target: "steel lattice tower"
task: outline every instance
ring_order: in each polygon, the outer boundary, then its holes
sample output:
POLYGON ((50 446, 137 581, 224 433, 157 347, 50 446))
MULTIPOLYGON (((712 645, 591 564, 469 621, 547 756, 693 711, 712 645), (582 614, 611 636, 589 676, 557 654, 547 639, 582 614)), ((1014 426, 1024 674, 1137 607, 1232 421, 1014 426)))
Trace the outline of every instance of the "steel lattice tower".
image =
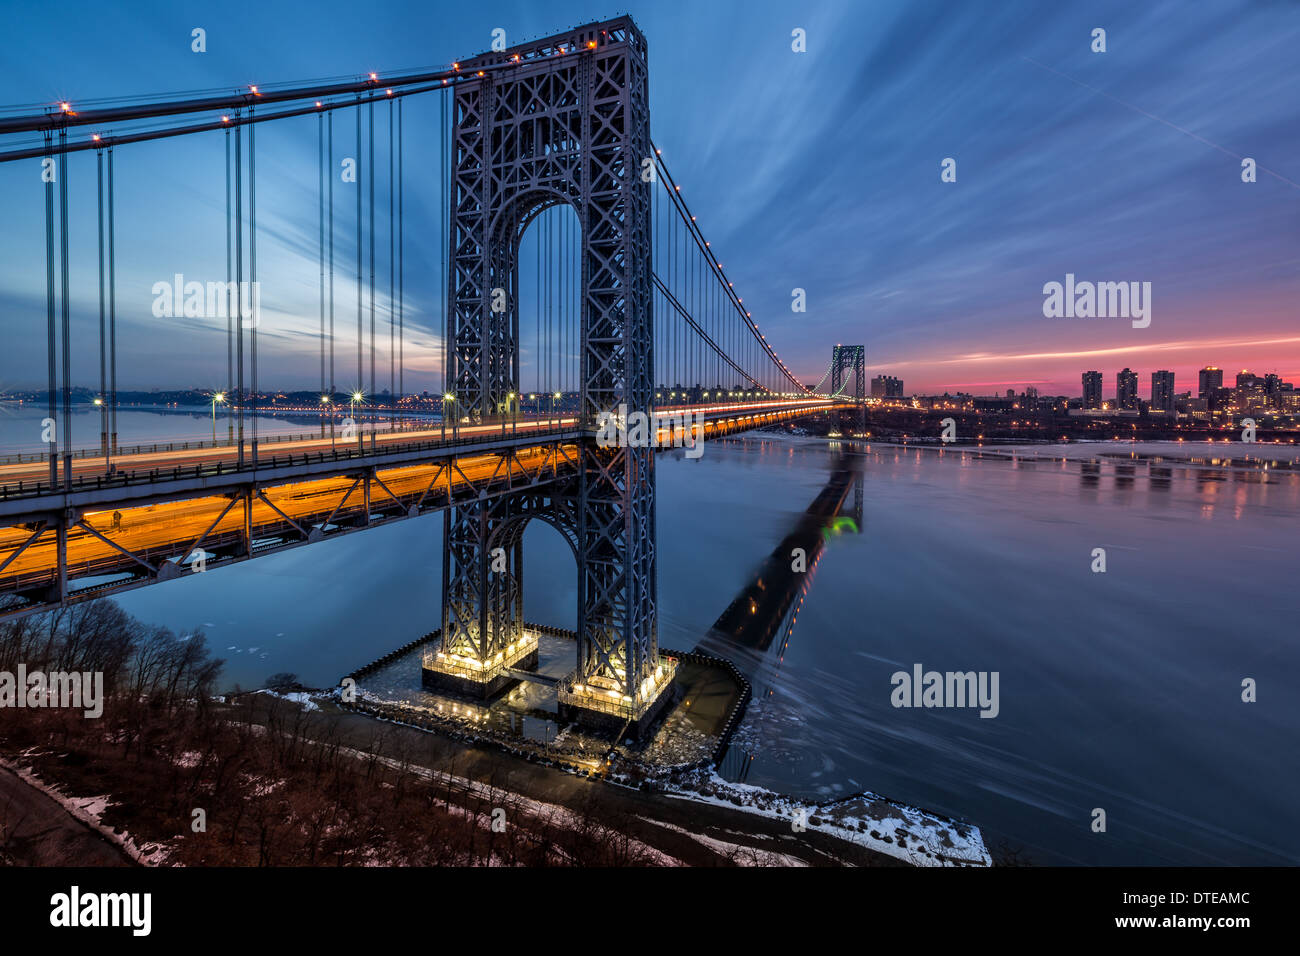
POLYGON ((449 511, 444 534, 443 649, 487 661, 518 638, 521 626, 521 526, 543 512, 574 544, 578 566, 578 649, 575 681, 611 680, 633 699, 659 665, 656 628, 655 487, 653 448, 599 448, 593 438, 599 415, 619 408, 652 412, 653 336, 650 221, 651 185, 638 175, 642 159, 651 156, 646 41, 630 18, 622 18, 462 62, 459 70, 482 78, 457 85, 453 99, 447 376, 459 414, 475 421, 489 421, 520 388, 517 298, 520 242, 528 224, 549 206, 569 204, 581 227, 581 341, 579 411, 581 467, 577 481, 549 492, 544 508, 519 495, 461 505, 449 511), (493 289, 505 290, 506 311, 492 312, 493 289), (506 571, 491 571, 493 547, 504 551, 506 571))
POLYGON ((845 382, 844 375, 846 370, 853 370, 855 388, 854 397, 860 403, 865 399, 865 345, 836 345, 833 349, 831 372, 831 395, 839 393, 845 382))

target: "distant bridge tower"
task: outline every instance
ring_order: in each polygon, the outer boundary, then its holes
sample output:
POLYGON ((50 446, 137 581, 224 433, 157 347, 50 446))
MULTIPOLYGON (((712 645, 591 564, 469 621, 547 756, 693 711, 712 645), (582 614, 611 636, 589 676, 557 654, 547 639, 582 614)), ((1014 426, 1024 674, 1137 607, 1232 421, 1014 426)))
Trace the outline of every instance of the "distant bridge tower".
POLYGON ((652 413, 653 340, 650 184, 641 177, 642 160, 651 158, 646 40, 630 18, 624 17, 462 62, 458 69, 478 78, 456 85, 453 99, 447 374, 458 415, 480 422, 491 420, 521 391, 518 306, 520 241, 529 223, 551 205, 571 205, 581 227, 581 330, 578 408, 578 477, 567 483, 491 501, 470 501, 449 511, 444 538, 442 651, 451 675, 473 673, 486 696, 510 681, 500 668, 526 667, 531 651, 522 629, 522 527, 532 516, 554 523, 574 548, 578 569, 577 668, 560 689, 560 707, 588 708, 622 726, 625 709, 634 731, 651 720, 671 684, 670 662, 661 660, 657 646, 654 457, 650 447, 599 448, 593 438, 600 413, 619 409, 652 413))
POLYGON ((838 394, 845 383, 845 372, 850 369, 854 376, 854 398, 860 403, 865 399, 865 345, 836 345, 833 349, 831 368, 831 395, 838 394))

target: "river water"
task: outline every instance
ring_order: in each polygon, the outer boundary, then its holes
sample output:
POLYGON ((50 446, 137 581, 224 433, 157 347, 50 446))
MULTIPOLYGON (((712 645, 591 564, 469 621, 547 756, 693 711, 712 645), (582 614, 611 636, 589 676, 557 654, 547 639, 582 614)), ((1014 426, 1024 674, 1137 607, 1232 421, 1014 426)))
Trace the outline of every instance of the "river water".
MULTIPOLYGON (((735 654, 754 682, 755 697, 741 735, 745 781, 813 799, 865 789, 977 823, 992 846, 1004 840, 1041 864, 1300 864, 1300 659, 1296 634, 1300 465, 1296 450, 1274 450, 1270 467, 1240 461, 1247 446, 1091 445, 977 452, 874 445, 850 449, 818 439, 750 438, 710 443, 699 460, 661 456, 657 473, 660 641, 665 648, 693 648, 826 485, 835 468, 861 474, 864 507, 860 529, 831 536, 807 583, 794 626, 761 655, 735 654), (891 676, 920 664, 924 670, 998 672, 998 716, 983 719, 976 708, 895 708, 891 676), (1244 679, 1257 681, 1257 702, 1242 701, 1244 679), (1105 833, 1092 829, 1097 809, 1105 811, 1105 833), (1098 548, 1105 550, 1106 571, 1096 572, 1098 548)), ((438 626, 442 518, 431 515, 122 595, 119 602, 136 617, 177 629, 202 628, 225 663, 227 685, 257 686, 272 672, 293 671, 308 685, 333 685, 342 674, 438 626)), ((537 522, 525 536, 525 607, 528 620, 573 628, 576 602, 573 556, 557 532, 537 522)))

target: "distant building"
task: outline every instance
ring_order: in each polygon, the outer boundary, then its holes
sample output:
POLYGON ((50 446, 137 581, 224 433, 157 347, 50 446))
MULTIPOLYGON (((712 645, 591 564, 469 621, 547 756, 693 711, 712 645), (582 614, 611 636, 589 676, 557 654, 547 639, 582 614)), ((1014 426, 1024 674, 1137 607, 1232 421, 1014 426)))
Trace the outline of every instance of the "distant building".
POLYGON ((871 397, 878 399, 904 398, 903 383, 901 379, 890 376, 877 376, 871 380, 871 397))
POLYGON ((1223 386, 1223 372, 1219 367, 1209 366, 1199 370, 1198 398, 1208 398, 1211 392, 1223 386))
POLYGON ((977 412, 1005 414, 1013 412, 1017 406, 1014 397, 990 396, 992 397, 976 396, 973 401, 974 408, 977 412))
POLYGON ((1102 374, 1098 371, 1085 371, 1082 376, 1083 388, 1083 409, 1100 409, 1102 404, 1102 374))
POLYGON ((1208 412, 1227 412, 1232 410, 1234 405, 1234 390, 1220 386, 1213 388, 1205 397, 1208 412))
POLYGON ((1139 408, 1137 395, 1138 379, 1137 373, 1126 367, 1117 374, 1117 382, 1116 405, 1119 410, 1135 410, 1139 408))
POLYGON ((1161 411, 1171 415, 1175 410, 1175 377, 1173 371, 1162 370, 1151 373, 1151 411, 1161 411))

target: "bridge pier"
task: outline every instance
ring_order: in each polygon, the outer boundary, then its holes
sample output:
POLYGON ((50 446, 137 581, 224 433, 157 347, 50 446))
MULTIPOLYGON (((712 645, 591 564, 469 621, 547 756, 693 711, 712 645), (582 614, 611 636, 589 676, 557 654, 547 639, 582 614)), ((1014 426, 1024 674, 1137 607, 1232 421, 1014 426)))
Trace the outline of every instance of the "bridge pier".
POLYGON ((422 677, 425 687, 443 688, 483 699, 495 696, 515 681, 506 671, 537 667, 537 638, 522 631, 522 537, 506 540, 501 533, 511 522, 512 510, 519 510, 524 494, 484 497, 447 509, 444 525, 441 643, 424 660, 422 677))
POLYGON ((422 659, 422 685, 476 699, 497 697, 538 664, 538 636, 523 627, 523 533, 529 520, 541 519, 559 531, 574 551, 578 585, 576 666, 557 686, 558 716, 605 734, 641 737, 674 698, 675 660, 658 653, 653 585, 653 460, 650 449, 599 450, 593 442, 584 452, 586 465, 577 478, 560 479, 546 486, 469 501, 447 510, 443 538, 443 602, 441 640, 422 659), (640 486, 639 506, 630 517, 624 509, 624 470, 631 462, 640 486))

